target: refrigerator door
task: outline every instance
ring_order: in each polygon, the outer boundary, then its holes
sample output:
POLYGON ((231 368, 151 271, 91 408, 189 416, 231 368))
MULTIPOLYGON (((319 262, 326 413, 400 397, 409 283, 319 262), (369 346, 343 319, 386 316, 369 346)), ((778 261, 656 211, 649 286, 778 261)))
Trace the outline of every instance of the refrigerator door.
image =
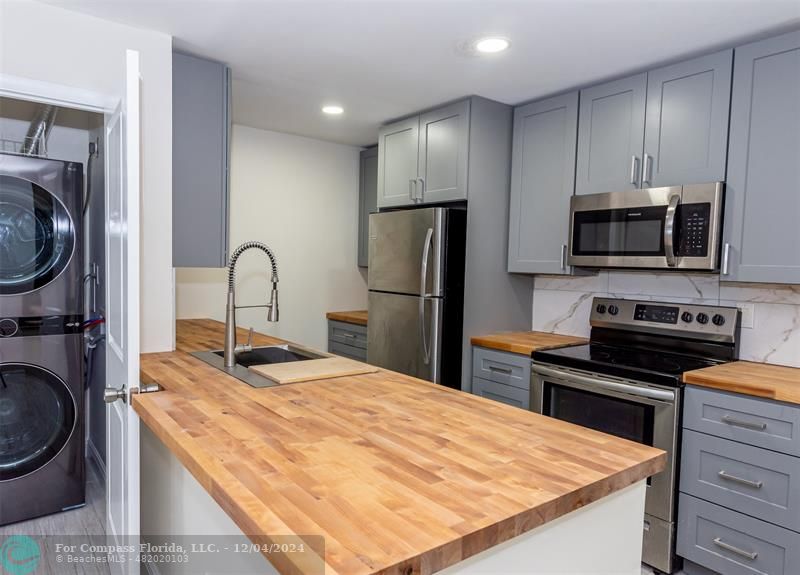
POLYGON ((441 337, 443 302, 440 298, 423 298, 414 296, 376 292, 369 292, 369 310, 367 360, 369 364, 438 383, 440 379, 441 353, 441 337))
POLYGON ((426 208, 371 214, 369 222, 369 290, 376 291, 440 297, 444 291, 444 272, 445 208, 426 208))

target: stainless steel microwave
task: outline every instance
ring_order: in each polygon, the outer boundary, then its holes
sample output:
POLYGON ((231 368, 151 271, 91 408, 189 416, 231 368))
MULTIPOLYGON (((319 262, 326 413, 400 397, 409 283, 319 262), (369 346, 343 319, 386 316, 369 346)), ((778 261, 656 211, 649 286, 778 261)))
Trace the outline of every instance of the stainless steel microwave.
POLYGON ((621 192, 573 196, 571 200, 569 242, 567 262, 571 266, 715 271, 719 268, 724 192, 724 182, 644 189, 621 192))

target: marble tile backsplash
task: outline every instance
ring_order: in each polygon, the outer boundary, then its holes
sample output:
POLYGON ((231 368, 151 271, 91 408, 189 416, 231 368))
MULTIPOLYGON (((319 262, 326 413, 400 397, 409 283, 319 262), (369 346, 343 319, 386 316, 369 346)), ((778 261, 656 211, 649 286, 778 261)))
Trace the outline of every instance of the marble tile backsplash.
POLYGON ((536 330, 582 336, 588 336, 592 298, 596 296, 733 306, 750 303, 753 307, 753 328, 743 327, 741 331, 740 359, 800 367, 800 285, 738 284, 721 282, 717 275, 609 271, 587 276, 536 276, 534 280, 532 329, 536 330))

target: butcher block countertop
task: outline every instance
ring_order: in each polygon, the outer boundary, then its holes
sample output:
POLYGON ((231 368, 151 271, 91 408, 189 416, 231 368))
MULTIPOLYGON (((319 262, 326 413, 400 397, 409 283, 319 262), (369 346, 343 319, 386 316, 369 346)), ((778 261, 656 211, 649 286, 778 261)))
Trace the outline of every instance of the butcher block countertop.
POLYGON ((368 322, 368 310, 355 310, 353 311, 344 311, 328 312, 326 315, 327 319, 342 322, 366 326, 368 322))
POLYGON ((586 338, 543 332, 530 331, 526 332, 503 332, 470 338, 472 345, 530 356, 534 351, 562 346, 587 343, 586 338))
POLYGON ((743 361, 736 361, 715 366, 687 372, 682 375, 685 383, 791 403, 800 404, 800 368, 743 361))
MULTIPOLYGON (((270 542, 270 536, 324 535, 326 575, 378 574, 413 575, 433 573, 606 496, 664 469, 665 452, 389 371, 257 389, 224 374, 186 352, 220 348, 225 326, 212 320, 180 320, 177 325, 177 352, 142 355, 142 380, 160 384, 165 391, 135 396, 132 404, 141 418, 247 535, 257 542, 270 542)), ((272 553, 267 557, 282 574, 305 573, 294 556, 272 553)), ((254 342, 263 346, 277 341, 261 335, 254 342)))

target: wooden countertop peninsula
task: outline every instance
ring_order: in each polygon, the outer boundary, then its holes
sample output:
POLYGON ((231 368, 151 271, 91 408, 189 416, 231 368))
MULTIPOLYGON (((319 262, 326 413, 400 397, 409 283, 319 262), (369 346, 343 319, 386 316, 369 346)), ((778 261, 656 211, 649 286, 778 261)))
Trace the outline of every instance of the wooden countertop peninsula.
POLYGON ((342 311, 328 312, 326 315, 327 319, 337 321, 359 325, 366 326, 368 322, 368 310, 354 310, 352 311, 342 311))
POLYGON ((800 368, 743 361, 736 361, 707 368, 692 371, 684 373, 683 378, 685 383, 796 404, 800 404, 800 368))
MULTIPOLYGON (((325 539, 325 573, 333 575, 399 574, 410 575, 429 574, 467 558, 644 479, 664 468, 665 454, 659 450, 389 371, 259 389, 250 387, 187 354, 191 351, 220 348, 224 325, 210 320, 181 320, 177 324, 178 351, 143 355, 141 361, 142 380, 159 383, 165 391, 133 397, 133 406, 142 419, 234 521, 253 541, 269 541, 269 535, 323 535, 325 539)), ((284 575, 305 572, 292 556, 272 553, 267 558, 284 575)), ((278 343, 273 337, 257 336, 256 345, 278 343)))
POLYGON ((587 343, 586 338, 544 332, 531 331, 527 332, 501 332, 483 336, 471 337, 472 345, 530 356, 534 351, 556 347, 587 343))

